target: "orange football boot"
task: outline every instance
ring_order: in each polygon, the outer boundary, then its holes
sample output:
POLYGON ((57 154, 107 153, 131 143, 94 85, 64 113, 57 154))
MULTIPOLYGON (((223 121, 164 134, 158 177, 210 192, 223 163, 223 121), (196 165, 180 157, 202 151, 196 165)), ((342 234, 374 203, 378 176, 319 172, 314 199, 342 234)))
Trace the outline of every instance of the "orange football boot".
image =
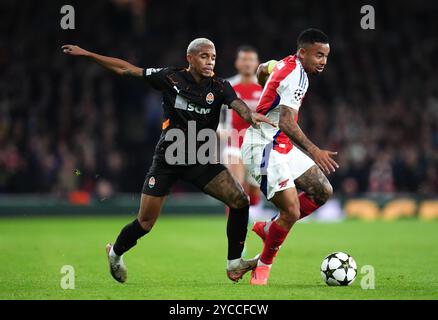
POLYGON ((252 285, 267 285, 268 280, 270 271, 270 267, 268 266, 258 266, 252 271, 250 283, 252 285))
POLYGON ((266 221, 258 221, 254 223, 252 230, 265 242, 266 236, 265 230, 264 229, 267 223, 266 221))

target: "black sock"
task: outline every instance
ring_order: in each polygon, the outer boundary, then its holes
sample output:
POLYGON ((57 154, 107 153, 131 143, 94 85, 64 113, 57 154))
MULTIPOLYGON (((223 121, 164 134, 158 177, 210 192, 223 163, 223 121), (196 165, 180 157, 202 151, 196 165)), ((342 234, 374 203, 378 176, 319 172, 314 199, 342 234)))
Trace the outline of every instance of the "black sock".
POLYGON ((230 208, 228 220, 227 225, 228 249, 228 260, 231 260, 240 258, 244 247, 244 243, 246 238, 249 214, 249 205, 243 208, 237 209, 230 208))
POLYGON ((120 256, 131 248, 136 245, 138 239, 148 233, 143 229, 141 225, 136 218, 134 221, 124 227, 121 231, 113 247, 114 252, 119 256, 120 256))

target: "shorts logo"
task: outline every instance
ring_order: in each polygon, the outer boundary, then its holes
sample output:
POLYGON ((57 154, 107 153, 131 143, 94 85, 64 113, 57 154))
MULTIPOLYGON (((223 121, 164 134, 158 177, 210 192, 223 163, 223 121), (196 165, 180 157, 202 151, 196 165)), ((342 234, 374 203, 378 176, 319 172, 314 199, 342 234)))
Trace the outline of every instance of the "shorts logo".
POLYGON ((287 179, 279 183, 279 186, 282 188, 284 188, 287 184, 289 180, 290 179, 287 179))
POLYGON ((151 189, 155 186, 155 182, 156 182, 155 178, 153 176, 149 179, 148 184, 149 188, 151 188, 151 189))
POLYGON ((214 101, 214 96, 212 92, 209 92, 206 97, 206 101, 208 104, 212 104, 214 101))

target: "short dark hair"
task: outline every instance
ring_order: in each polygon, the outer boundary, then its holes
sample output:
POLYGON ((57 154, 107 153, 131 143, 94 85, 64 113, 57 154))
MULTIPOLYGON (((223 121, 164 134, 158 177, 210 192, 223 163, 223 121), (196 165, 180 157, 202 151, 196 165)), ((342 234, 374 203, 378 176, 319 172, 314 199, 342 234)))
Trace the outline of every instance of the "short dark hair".
POLYGON ((329 41, 328 37, 325 33, 318 29, 312 28, 310 28, 305 30, 298 36, 297 43, 298 48, 302 48, 305 44, 322 43, 326 44, 330 42, 329 41))
POLYGON ((237 50, 237 54, 241 52, 252 52, 258 54, 257 49, 254 47, 250 45, 244 45, 240 46, 237 50))

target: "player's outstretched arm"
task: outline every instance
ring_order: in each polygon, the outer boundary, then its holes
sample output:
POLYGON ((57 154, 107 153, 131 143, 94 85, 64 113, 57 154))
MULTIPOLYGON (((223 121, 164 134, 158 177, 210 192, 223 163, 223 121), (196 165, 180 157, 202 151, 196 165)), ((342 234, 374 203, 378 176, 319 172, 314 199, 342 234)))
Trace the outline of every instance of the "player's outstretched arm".
POLYGON ((81 56, 89 58, 93 61, 103 66, 103 67, 120 75, 127 76, 142 77, 143 73, 143 69, 135 66, 126 61, 116 58, 101 55, 85 50, 78 46, 74 45, 63 45, 62 49, 65 54, 75 56, 81 56))
POLYGON ((276 126, 271 122, 271 120, 270 119, 263 115, 255 112, 252 112, 246 104, 245 102, 240 99, 235 99, 235 100, 231 102, 230 107, 238 113, 244 120, 250 124, 255 127, 259 126, 261 122, 264 122, 269 124, 274 127, 276 126))
POLYGON ((309 153, 312 158, 315 162, 325 173, 330 174, 331 172, 335 172, 335 168, 339 168, 339 165, 331 157, 338 154, 335 152, 320 149, 308 139, 299 126, 294 120, 297 114, 297 111, 289 107, 280 104, 280 110, 279 129, 286 134, 293 143, 297 145, 302 149, 309 153))

